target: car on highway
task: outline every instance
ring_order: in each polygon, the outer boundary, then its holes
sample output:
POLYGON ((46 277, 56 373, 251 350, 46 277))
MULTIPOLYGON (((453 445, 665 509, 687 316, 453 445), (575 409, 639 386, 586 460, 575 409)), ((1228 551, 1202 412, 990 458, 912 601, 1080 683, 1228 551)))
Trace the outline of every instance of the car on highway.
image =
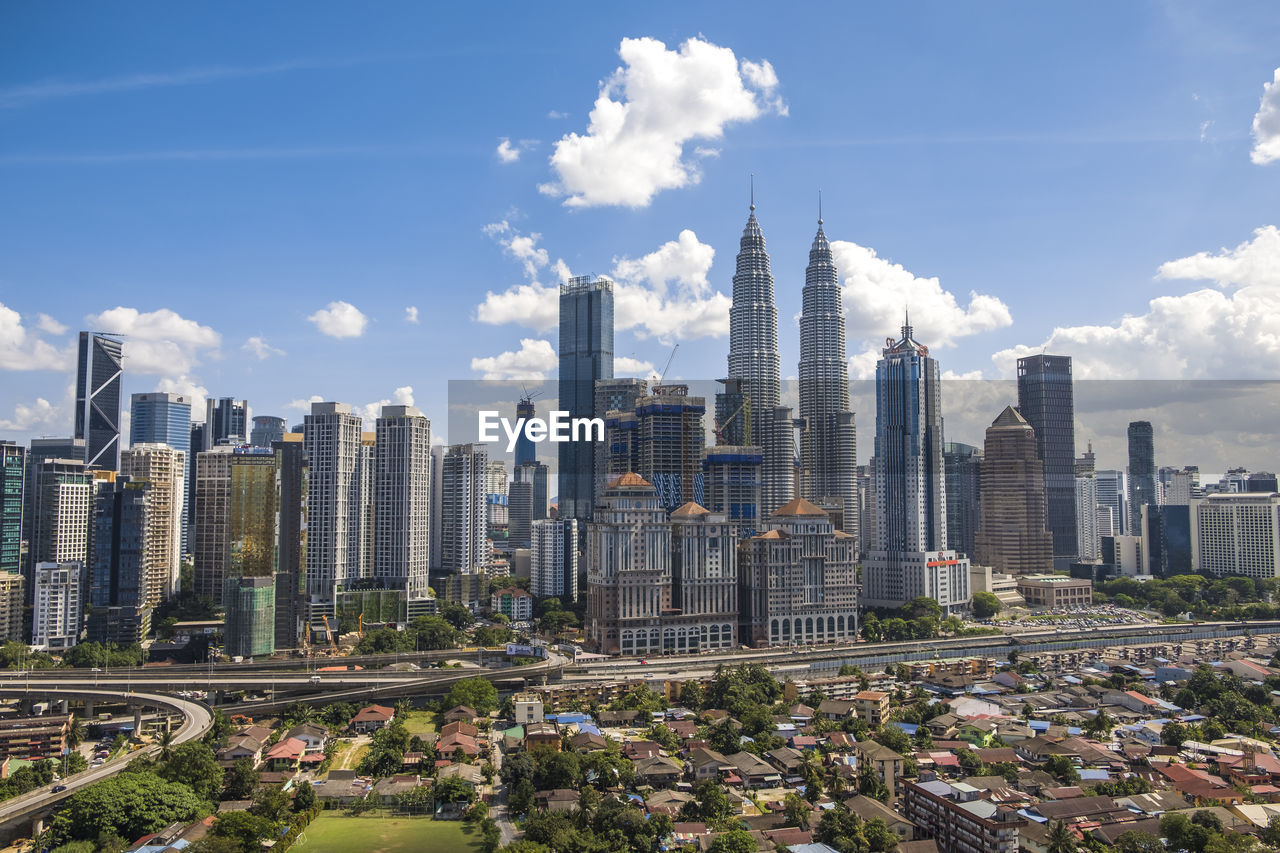
POLYGON ((52 787, 51 792, 56 794, 63 792, 67 790, 67 786, 59 784, 52 787))

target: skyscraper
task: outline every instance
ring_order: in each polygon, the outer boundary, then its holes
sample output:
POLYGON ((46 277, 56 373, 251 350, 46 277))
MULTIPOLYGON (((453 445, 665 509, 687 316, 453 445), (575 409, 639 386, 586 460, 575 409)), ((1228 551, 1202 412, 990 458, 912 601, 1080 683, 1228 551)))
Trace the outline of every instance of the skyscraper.
POLYGON ((731 649, 737 646, 739 608, 738 545, 737 526, 729 523, 725 514, 711 511, 690 501, 670 514, 672 551, 671 564, 672 587, 670 611, 663 618, 664 650, 669 647, 668 637, 673 638, 675 652, 695 652, 702 649, 731 649))
POLYGON ((228 397, 218 399, 210 398, 206 400, 206 423, 205 445, 203 450, 229 443, 247 443, 249 434, 250 410, 247 400, 238 400, 228 397))
POLYGON ((0 441, 0 573, 20 574, 23 540, 23 510, 27 457, 26 448, 11 441, 0 441))
POLYGON ((442 494, 441 529, 442 568, 446 571, 458 573, 471 572, 484 568, 489 564, 488 507, 486 488, 488 476, 488 448, 481 444, 459 444, 449 446, 442 460, 442 494))
POLYGON ((1125 476, 1124 471, 1114 470, 1100 470, 1096 472, 1099 513, 1099 536, 1118 536, 1125 534, 1127 522, 1125 476))
POLYGON ((1149 504, 1154 506, 1158 503, 1156 485, 1156 468, 1154 458, 1154 440, 1152 423, 1146 421, 1135 421, 1128 424, 1128 530, 1135 535, 1141 530, 1141 507, 1149 504))
POLYGON ((191 425, 191 401, 189 397, 167 392, 132 393, 130 412, 130 445, 149 443, 161 443, 184 453, 190 451, 191 425))
POLYGON ((968 560, 947 548, 945 473, 942 454, 944 440, 938 365, 925 346, 914 340, 909 320, 902 326, 902 338, 886 347, 876 369, 876 435, 873 462, 873 487, 877 517, 864 568, 864 605, 894 607, 921 595, 936 599, 946 613, 962 609, 969 601, 968 560))
POLYGON ((184 518, 186 461, 184 452, 162 443, 142 442, 133 445, 121 453, 120 472, 135 481, 145 481, 151 484, 147 531, 147 573, 145 581, 145 603, 154 608, 177 591, 182 557, 182 530, 184 518))
POLYGON ((120 422, 122 395, 123 354, 121 341, 107 334, 82 331, 79 336, 77 371, 75 437, 85 441, 86 447, 84 460, 89 468, 117 470, 120 447, 120 422))
MULTIPOLYGON (((605 277, 579 276, 571 278, 560 287, 558 406, 572 418, 593 417, 595 381, 613 378, 614 342, 613 282, 605 277)), ((589 519, 593 510, 596 443, 586 440, 559 443, 559 517, 589 519)))
MULTIPOLYGON (((514 453, 514 466, 519 467, 523 465, 533 464, 537 461, 536 448, 535 444, 525 431, 521 430, 516 442, 514 453)), ((530 420, 535 417, 536 412, 532 397, 527 394, 518 401, 516 409, 516 415, 518 419, 530 420)))
POLYGON ((28 561, 29 566, 28 589, 33 589, 34 563, 88 561, 91 496, 93 477, 79 459, 45 459, 35 463, 32 479, 31 518, 28 561))
POLYGON ((760 446, 716 445, 705 450, 703 456, 703 472, 706 506, 711 512, 724 514, 728 522, 742 538, 752 535, 760 528, 761 476, 763 456, 760 446))
POLYGON ((738 386, 749 406, 752 436, 742 442, 761 446, 764 454, 761 509, 766 516, 794 497, 794 444, 790 410, 779 406, 780 372, 777 344, 777 313, 774 298, 774 282, 762 230, 754 214, 755 207, 753 197, 736 260, 730 316, 730 348, 728 358, 728 379, 740 381, 738 386))
POLYGON ((1089 562, 1101 560, 1101 537, 1099 529, 1098 481, 1095 473, 1091 472, 1079 474, 1075 479, 1077 531, 1077 554, 1080 561, 1089 562))
POLYGON ((416 408, 409 406, 383 406, 376 424, 376 468, 374 480, 375 546, 373 568, 374 577, 388 588, 404 589, 409 599, 419 600, 428 598, 429 576, 429 553, 431 432, 429 420, 416 408))
POLYGON ((307 507, 308 517, 306 540, 307 589, 310 611, 308 618, 313 624, 322 615, 333 616, 337 590, 350 578, 359 577, 360 546, 357 539, 361 523, 361 511, 357 478, 357 465, 361 450, 361 416, 352 413, 350 405, 331 402, 312 403, 311 413, 305 418, 304 445, 309 464, 307 507))
POLYGON ((664 508, 669 512, 688 502, 704 500, 703 489, 702 454, 705 444, 705 431, 702 424, 706 399, 689 395, 686 385, 654 386, 652 394, 638 399, 636 404, 637 442, 635 448, 638 464, 631 469, 654 485, 664 508))
POLYGON ((854 416, 850 409, 849 388, 845 344, 845 324, 838 276, 820 215, 805 274, 800 321, 799 412, 802 423, 801 456, 803 472, 800 495, 811 501, 838 500, 843 508, 845 530, 857 530, 856 439, 854 416))
POLYGON ((982 451, 975 446, 956 442, 945 442, 943 446, 947 516, 947 544, 958 552, 972 558, 981 511, 980 506, 982 451))
POLYGON ((1049 572, 1054 567, 1052 537, 1046 527, 1046 502, 1043 467, 1037 451, 1037 437, 1027 420, 1013 407, 1007 406, 987 430, 981 467, 980 527, 976 535, 974 561, 1001 573, 1019 576, 1049 572))
POLYGON ((253 426, 249 437, 249 443, 255 446, 270 448, 274 442, 282 440, 285 430, 285 422, 283 418, 266 415, 253 416, 252 422, 253 426))
POLYGON ((227 506, 209 510, 225 513, 227 519, 224 563, 226 568, 221 598, 226 610, 225 646, 227 655, 246 657, 271 654, 274 650, 276 590, 281 528, 280 509, 281 480, 278 454, 269 448, 236 447, 230 455, 230 480, 227 506))
POLYGON ((34 605, 32 617, 32 645, 44 650, 60 651, 76 646, 80 635, 83 612, 82 590, 85 570, 82 561, 73 561, 62 563, 43 562, 36 565, 34 605))
POLYGON ((1035 433, 1039 457, 1042 462, 1047 511, 1047 524, 1053 540, 1053 554, 1057 557, 1074 558, 1077 554, 1074 467, 1075 462, 1072 364, 1070 356, 1036 355, 1017 359, 1018 409, 1035 433))
POLYGON ((540 519, 533 522, 531 528, 530 561, 530 591, 536 596, 552 596, 560 598, 564 602, 573 602, 578 600, 578 551, 579 523, 575 518, 562 519, 540 519))
MULTIPOLYGON (((94 483, 92 552, 89 562, 89 601, 93 609, 88 622, 87 636, 90 641, 123 645, 141 642, 150 629, 151 609, 146 602, 148 559, 146 536, 150 506, 150 482, 132 481, 126 476, 107 476, 94 483)), ((50 560, 61 564, 68 560, 50 560)))
POLYGON ((301 433, 285 433, 281 440, 273 442, 272 448, 278 459, 280 484, 279 507, 279 555, 276 580, 275 611, 275 648, 280 649, 296 648, 305 623, 306 581, 305 563, 307 518, 308 463, 301 433))

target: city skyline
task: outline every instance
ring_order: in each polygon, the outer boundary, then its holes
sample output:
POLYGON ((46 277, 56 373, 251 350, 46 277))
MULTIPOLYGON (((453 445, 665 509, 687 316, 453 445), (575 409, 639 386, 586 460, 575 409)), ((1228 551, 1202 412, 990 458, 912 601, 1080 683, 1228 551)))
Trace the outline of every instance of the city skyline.
POLYGON ((1271 207, 1277 18, 1261 5, 1214 14, 1169 8, 1114 11, 1107 33, 1052 10, 975 16, 937 6, 933 13, 954 26, 905 30, 888 13, 833 12, 830 24, 856 26, 869 48, 851 68, 803 57, 785 36, 803 23, 784 16, 775 35, 696 13, 685 31, 672 31, 658 7, 625 22, 577 22, 537 49, 526 44, 519 105, 480 118, 471 106, 513 67, 481 58, 514 43, 518 15, 484 38, 462 26, 457 51, 446 59, 373 22, 353 31, 322 12, 283 46, 284 13, 262 20, 261 32, 210 45, 193 24, 161 49, 150 36, 170 22, 163 13, 135 32, 105 11, 68 25, 35 8, 11 13, 29 41, 0 87, 7 141, 0 145, 0 170, 12 191, 1 292, 0 425, 15 440, 72 434, 75 330, 127 332, 125 394, 163 390, 237 399, 296 424, 316 397, 349 402, 372 422, 383 399, 445 420, 445 377, 553 375, 556 342, 545 296, 568 274, 596 269, 618 281, 618 376, 661 366, 678 341, 671 377, 715 376, 727 344, 731 264, 752 174, 775 277, 782 381, 796 369, 804 260, 822 188, 835 264, 842 278, 851 377, 868 377, 872 353, 909 302, 915 324, 955 376, 1012 377, 1014 356, 1042 350, 1075 358, 1077 380, 1116 376, 1247 378, 1279 373, 1268 348, 1280 241, 1271 207), (301 111, 297 127, 174 129, 166 110, 223 118, 248 98, 301 111), (1096 69, 1050 45, 1036 57, 1007 38, 1031 14, 1093 42, 1109 60, 1096 69), (902 116, 896 105, 917 101, 927 75, 960 75, 962 83, 918 120, 902 116), (716 115, 653 117, 646 96, 673 102, 709 91, 725 104, 716 115), (478 70, 453 93, 428 101, 414 87, 450 62, 478 70), (618 169, 609 187, 591 183, 589 174, 650 133, 654 155, 618 169), (385 101, 360 110, 357 122, 336 122, 326 105, 352 110, 352 94, 386 83, 385 101), (594 99, 627 108, 617 137, 587 113, 594 99), (921 49, 922 67, 909 72, 876 59, 905 43, 921 49), (52 135, 65 121, 100 125, 93 146, 52 135), (571 70, 538 58, 561 40, 575 43, 571 70), (134 49, 103 56, 87 35, 92 27, 134 49), (673 90, 647 94, 645 82, 660 69, 673 71, 673 90), (983 63, 956 70, 990 39, 1004 48, 983 63), (834 91, 848 92, 852 111, 822 103, 834 91), (1053 97, 1035 99, 1034 79, 1053 97))

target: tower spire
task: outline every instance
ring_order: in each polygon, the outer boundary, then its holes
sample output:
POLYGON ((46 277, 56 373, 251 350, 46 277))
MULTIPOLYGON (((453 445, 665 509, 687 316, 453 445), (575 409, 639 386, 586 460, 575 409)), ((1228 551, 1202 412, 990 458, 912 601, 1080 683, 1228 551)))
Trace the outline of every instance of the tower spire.
POLYGON ((822 192, 820 188, 818 191, 818 224, 820 227, 823 225, 822 202, 822 192))
POLYGON ((750 205, 749 210, 753 212, 755 210, 754 199, 754 175, 752 172, 750 175, 750 205))
POLYGON ((909 307, 904 306, 904 323, 902 330, 904 340, 909 340, 912 336, 912 329, 909 318, 909 307))

